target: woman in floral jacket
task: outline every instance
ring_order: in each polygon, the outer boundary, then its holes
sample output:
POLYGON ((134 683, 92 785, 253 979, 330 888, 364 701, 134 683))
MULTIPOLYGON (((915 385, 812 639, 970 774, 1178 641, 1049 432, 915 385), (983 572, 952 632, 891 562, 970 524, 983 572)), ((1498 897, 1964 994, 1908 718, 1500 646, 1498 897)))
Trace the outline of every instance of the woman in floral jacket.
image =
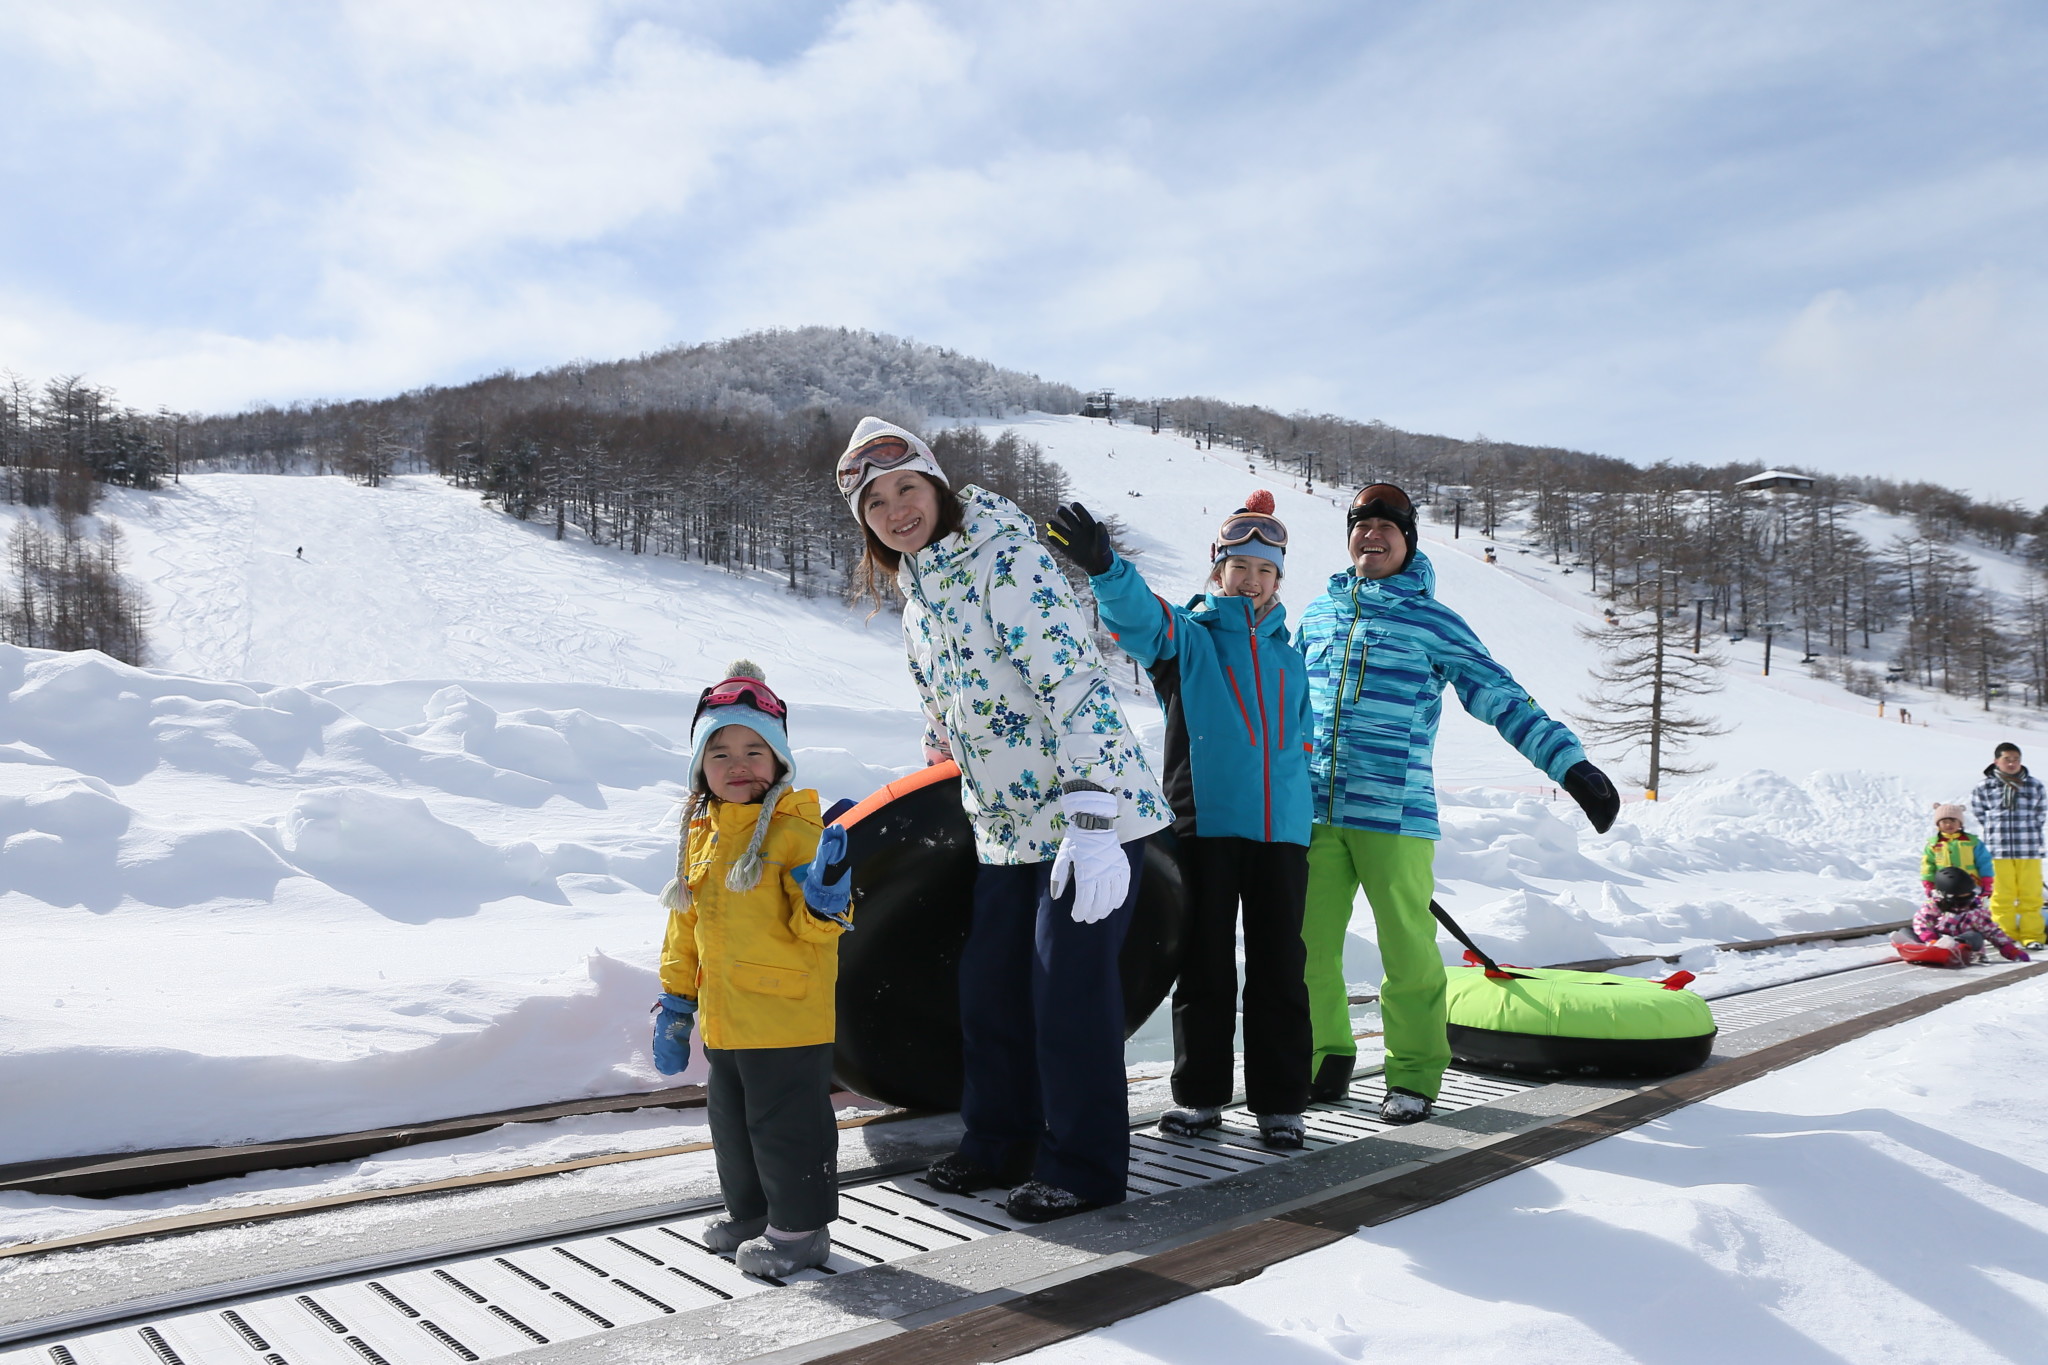
POLYGON ((1145 838, 1170 823, 1170 810, 1109 683, 1077 601, 1020 508, 974 485, 954 494, 926 443, 906 430, 871 417, 861 420, 838 466, 839 486, 864 531, 864 585, 877 593, 890 573, 905 600, 903 623, 910 668, 925 711, 927 758, 957 761, 980 864, 971 927, 959 969, 965 1073, 962 1145, 927 1171, 926 1181, 948 1193, 1010 1187, 1008 1209, 1019 1220, 1040 1221, 1123 1201, 1129 1163, 1119 954, 1136 892, 1145 838))

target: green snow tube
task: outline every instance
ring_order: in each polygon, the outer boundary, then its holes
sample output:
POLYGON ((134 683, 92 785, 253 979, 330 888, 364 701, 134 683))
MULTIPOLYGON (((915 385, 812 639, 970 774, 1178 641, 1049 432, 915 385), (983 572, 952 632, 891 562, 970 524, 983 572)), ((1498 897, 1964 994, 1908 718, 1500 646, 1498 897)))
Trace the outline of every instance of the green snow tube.
POLYGON ((1643 1078, 1669 1076, 1699 1067, 1708 1059, 1717 1030, 1708 1001, 1683 988, 1693 974, 1680 971, 1662 982, 1612 974, 1548 968, 1503 967, 1486 958, 1439 908, 1431 908, 1467 947, 1467 959, 1478 965, 1448 968, 1448 1038, 1453 1059, 1468 1067, 1531 1076, 1643 1078))

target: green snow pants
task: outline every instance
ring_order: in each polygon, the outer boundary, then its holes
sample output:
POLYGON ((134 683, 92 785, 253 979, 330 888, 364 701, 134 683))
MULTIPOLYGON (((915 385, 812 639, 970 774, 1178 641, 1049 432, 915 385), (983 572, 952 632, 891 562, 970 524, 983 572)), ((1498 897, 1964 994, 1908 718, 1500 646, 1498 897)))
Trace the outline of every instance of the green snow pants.
POLYGON ((1434 888, 1433 868, 1434 840, 1316 823, 1308 854, 1308 884, 1303 927, 1314 1053, 1312 1073, 1319 1072, 1325 1056, 1355 1055, 1343 961, 1344 942, 1357 891, 1362 886, 1373 911, 1385 974, 1380 1001, 1386 1051, 1385 1082, 1434 1100, 1450 1058, 1446 1024, 1446 973, 1436 942, 1436 925, 1429 908, 1434 888))

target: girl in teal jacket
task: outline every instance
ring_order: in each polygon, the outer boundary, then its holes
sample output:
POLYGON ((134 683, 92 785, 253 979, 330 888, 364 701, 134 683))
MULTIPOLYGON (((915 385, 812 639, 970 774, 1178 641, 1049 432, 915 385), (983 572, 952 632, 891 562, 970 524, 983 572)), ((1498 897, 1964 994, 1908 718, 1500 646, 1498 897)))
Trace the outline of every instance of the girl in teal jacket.
POLYGON ((1210 591, 1177 608, 1152 593, 1135 567, 1114 553, 1106 534, 1079 503, 1061 509, 1049 528, 1054 543, 1089 574, 1103 620, 1125 652, 1149 670, 1167 719, 1164 786, 1171 807, 1190 916, 1173 1004, 1175 1109, 1162 1118, 1161 1129, 1188 1136, 1217 1125, 1232 1094, 1238 999, 1236 951, 1241 904, 1246 968, 1243 999, 1244 1063, 1248 1101, 1268 1146, 1301 1147, 1309 1080, 1310 1034, 1301 927, 1310 827, 1308 686, 1302 657, 1288 639, 1285 609, 1276 601, 1287 539, 1270 494, 1260 489, 1223 525, 1211 552, 1210 591))

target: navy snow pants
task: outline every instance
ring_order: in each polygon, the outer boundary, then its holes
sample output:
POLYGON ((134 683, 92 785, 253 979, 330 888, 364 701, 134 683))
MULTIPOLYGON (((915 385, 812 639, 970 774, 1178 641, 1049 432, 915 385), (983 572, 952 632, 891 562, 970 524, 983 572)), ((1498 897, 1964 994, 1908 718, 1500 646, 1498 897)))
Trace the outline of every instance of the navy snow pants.
POLYGON ((1128 1106, 1124 1054, 1124 1016, 1119 957, 1139 888, 1146 839, 1123 845, 1132 868, 1129 891, 1118 910, 1092 925, 1071 919, 1072 888, 1055 900, 1049 890, 1052 862, 978 867, 970 934, 960 961, 960 991, 965 1074, 961 1154, 994 1172, 1032 1177, 1101 1205, 1124 1202, 1128 1167, 1128 1106))

